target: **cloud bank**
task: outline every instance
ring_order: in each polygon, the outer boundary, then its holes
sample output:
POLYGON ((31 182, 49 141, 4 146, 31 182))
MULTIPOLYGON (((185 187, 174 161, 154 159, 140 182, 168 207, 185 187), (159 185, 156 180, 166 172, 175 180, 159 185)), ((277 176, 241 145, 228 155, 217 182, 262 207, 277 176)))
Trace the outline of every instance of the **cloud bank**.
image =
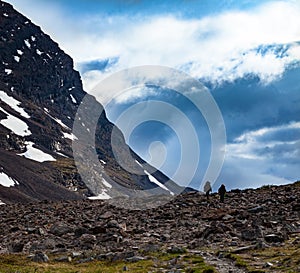
POLYGON ((75 19, 65 11, 60 10, 58 4, 47 4, 47 13, 40 13, 41 7, 45 2, 39 3, 33 0, 24 1, 10 0, 27 13, 59 42, 62 48, 74 58, 78 68, 81 69, 81 63, 100 61, 118 58, 117 62, 113 61, 111 66, 100 69, 92 69, 88 72, 84 71, 83 78, 85 88, 89 91, 97 82, 107 75, 121 69, 139 65, 164 65, 179 68, 195 77, 208 80, 217 83, 224 81, 230 81, 251 73, 258 75, 263 82, 270 82, 282 75, 287 67, 300 59, 300 47, 298 43, 300 39, 300 29, 299 25, 300 11, 300 4, 296 1, 275 1, 262 4, 251 9, 242 11, 237 9, 203 17, 190 19, 179 12, 175 14, 138 14, 134 15, 120 14, 106 14, 100 11, 98 15, 92 14, 91 16, 83 15, 75 19), (285 51, 283 55, 279 54, 280 49, 285 51), (262 49, 261 46, 271 46, 262 49), (288 48, 281 47, 289 44, 288 48))
POLYGON ((291 123, 279 126, 270 127, 266 127, 256 130, 245 132, 238 137, 231 143, 227 145, 227 156, 223 170, 222 176, 228 178, 227 183, 231 184, 232 182, 237 181, 236 187, 243 188, 251 186, 256 187, 269 184, 273 185, 290 183, 296 180, 299 167, 300 145, 299 135, 300 131, 300 122, 291 122, 291 123))

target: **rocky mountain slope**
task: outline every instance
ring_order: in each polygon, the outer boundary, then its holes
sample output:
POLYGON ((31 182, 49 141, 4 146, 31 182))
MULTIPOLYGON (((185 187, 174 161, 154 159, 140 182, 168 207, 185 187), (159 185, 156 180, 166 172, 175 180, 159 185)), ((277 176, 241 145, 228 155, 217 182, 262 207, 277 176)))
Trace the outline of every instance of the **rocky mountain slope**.
MULTIPOLYGON (((75 165, 72 150, 72 141, 83 141, 72 134, 72 127, 77 110, 83 98, 87 95, 97 108, 103 107, 95 99, 84 92, 79 73, 73 69, 73 60, 59 48, 58 44, 53 41, 26 17, 14 10, 10 4, 0 1, 0 150, 0 200, 5 203, 18 202, 29 202, 39 200, 81 199, 92 195, 101 198, 108 198, 119 194, 111 185, 118 185, 128 189, 129 195, 132 189, 141 190, 156 188, 158 193, 170 195, 170 192, 158 186, 157 181, 164 183, 169 180, 165 175, 149 166, 144 167, 149 171, 151 169, 152 176, 148 175, 147 171, 142 174, 133 174, 120 167, 114 156, 111 145, 111 133, 114 126, 107 120, 104 110, 99 118, 96 134, 95 146, 103 169, 99 169, 93 172, 92 182, 88 185, 80 176, 75 165)), ((121 152, 128 149, 125 143, 121 132, 117 130, 118 148, 121 152)), ((131 163, 135 168, 141 168, 137 162, 144 163, 141 159, 129 149, 133 159, 131 163)), ((171 182, 174 192, 182 190, 175 183, 171 182)), ((93 162, 85 162, 87 170, 92 167, 93 162)), ((88 125, 83 124, 87 133, 89 133, 88 125)))
MULTIPOLYGON (((86 262, 92 259, 116 261, 127 260, 152 259, 150 253, 160 251, 181 254, 186 252, 193 253, 200 253, 211 263, 224 264, 228 257, 242 253, 250 253, 249 257, 253 259, 252 266, 258 270, 253 272, 299 272, 300 220, 300 182, 289 185, 264 187, 256 190, 233 190, 226 195, 225 203, 221 203, 217 194, 213 194, 208 201, 202 193, 186 193, 178 196, 166 205, 157 208, 140 211, 123 209, 112 206, 106 201, 91 201, 87 200, 62 202, 42 202, 34 205, 30 204, 18 205, 14 204, 3 206, 0 212, 0 253, 23 253, 32 258, 37 254, 54 255, 63 261, 68 261, 68 257, 80 262, 86 262), (269 264, 256 253, 277 247, 276 259, 269 264), (290 252, 283 255, 284 247, 290 247, 290 252)), ((176 263, 167 271, 151 271, 154 272, 177 272, 176 263)), ((232 272, 247 272, 234 268, 232 272)), ((221 267, 220 272, 231 272, 225 269, 221 267)))

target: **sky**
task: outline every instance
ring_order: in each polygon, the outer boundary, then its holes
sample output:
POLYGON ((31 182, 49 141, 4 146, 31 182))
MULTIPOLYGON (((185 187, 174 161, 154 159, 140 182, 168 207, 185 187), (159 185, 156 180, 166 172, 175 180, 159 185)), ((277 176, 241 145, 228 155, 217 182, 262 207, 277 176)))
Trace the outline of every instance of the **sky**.
POLYGON ((185 185, 187 176, 194 175, 189 185, 200 189, 206 179, 213 179, 213 189, 217 190, 218 186, 223 182, 229 189, 257 187, 268 184, 285 184, 299 180, 300 154, 300 86, 299 81, 300 65, 300 2, 296 0, 276 1, 238 0, 189 0, 155 1, 130 0, 120 1, 74 0, 9 0, 15 7, 37 24, 57 42, 64 51, 74 59, 76 69, 80 71, 85 90, 94 95, 106 108, 109 118, 113 121, 125 132, 125 139, 136 152, 179 183, 185 185), (217 105, 224 123, 226 134, 225 146, 219 152, 220 157, 224 156, 224 163, 221 169, 215 168, 216 178, 207 176, 206 171, 212 156, 214 134, 207 122, 208 117, 183 96, 166 88, 154 86, 135 86, 123 93, 107 94, 99 92, 95 86, 102 80, 121 70, 144 65, 159 65, 177 69, 198 80, 206 87, 217 105), (151 110, 134 112, 131 117, 137 115, 145 121, 128 130, 128 122, 118 123, 118 119, 131 111, 137 111, 134 106, 146 101, 143 107, 151 110), (193 140, 183 144, 182 134, 188 129, 186 118, 188 118, 196 132, 199 148, 195 148, 193 140), (196 171, 191 169, 195 153, 200 155, 196 171), (181 149, 186 149, 191 155, 191 159, 184 162, 181 149), (166 105, 172 105, 181 112, 180 116, 170 110, 166 112, 166 105), (184 167, 174 176, 179 165, 184 167), (159 100, 163 105, 152 102, 159 100))

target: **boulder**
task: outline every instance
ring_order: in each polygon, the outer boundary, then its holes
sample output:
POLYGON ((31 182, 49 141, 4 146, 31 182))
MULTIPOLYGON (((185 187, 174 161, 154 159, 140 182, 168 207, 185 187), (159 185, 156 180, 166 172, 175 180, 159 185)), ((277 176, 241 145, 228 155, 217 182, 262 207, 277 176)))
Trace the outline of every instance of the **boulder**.
POLYGON ((70 226, 63 224, 53 224, 51 228, 50 229, 50 233, 51 233, 57 236, 61 236, 60 237, 66 234, 71 233, 74 231, 70 226))
POLYGON ((284 242, 284 240, 283 236, 276 234, 268 234, 263 238, 267 241, 265 242, 272 243, 280 243, 284 242))
POLYGON ((22 252, 24 247, 24 243, 17 241, 15 242, 13 242, 9 244, 8 245, 7 247, 9 252, 12 253, 18 253, 22 252))
POLYGON ((254 228, 252 227, 247 228, 249 229, 245 229, 241 231, 241 238, 242 240, 251 241, 256 241, 257 239, 262 237, 262 232, 260 228, 258 227, 254 228))
POLYGON ((33 263, 34 262, 41 263, 47 263, 49 262, 49 258, 45 253, 41 252, 37 252, 32 258, 33 263))
POLYGON ((258 206, 248 209, 248 212, 253 213, 258 213, 264 211, 264 207, 260 206, 258 206))
POLYGON ((119 223, 115 220, 111 220, 107 222, 106 227, 109 228, 118 228, 119 230, 120 226, 119 223))

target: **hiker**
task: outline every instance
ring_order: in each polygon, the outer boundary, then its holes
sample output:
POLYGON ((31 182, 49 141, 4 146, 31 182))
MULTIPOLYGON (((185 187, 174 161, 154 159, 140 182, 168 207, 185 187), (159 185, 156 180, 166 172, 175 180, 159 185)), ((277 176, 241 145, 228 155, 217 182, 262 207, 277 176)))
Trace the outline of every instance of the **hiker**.
POLYGON ((218 192, 220 196, 220 200, 223 204, 224 202, 224 196, 225 198, 226 189, 224 184, 222 184, 218 190, 218 192))
POLYGON ((206 195, 207 199, 209 199, 209 193, 213 191, 212 190, 211 185, 209 181, 207 181, 204 186, 204 191, 206 195))

